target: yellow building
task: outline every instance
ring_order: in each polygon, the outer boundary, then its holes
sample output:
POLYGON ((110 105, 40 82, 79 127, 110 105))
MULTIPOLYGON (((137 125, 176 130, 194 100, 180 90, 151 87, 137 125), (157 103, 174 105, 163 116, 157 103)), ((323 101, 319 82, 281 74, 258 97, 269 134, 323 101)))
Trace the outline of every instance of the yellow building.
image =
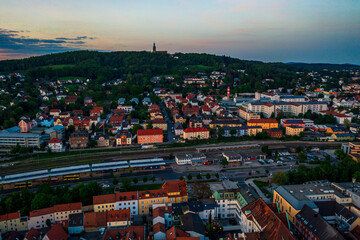
POLYGON ((109 194, 105 195, 93 196, 93 200, 94 212, 104 212, 108 211, 115 210, 115 194, 109 194))
POLYGON ((201 128, 188 128, 183 131, 183 138, 186 139, 208 139, 209 137, 209 130, 207 128, 203 127, 201 128))
POLYGON ((55 222, 58 223, 63 223, 64 220, 66 223, 69 219, 69 215, 71 214, 82 213, 82 203, 80 202, 76 203, 62 204, 54 205, 54 214, 55 222))
POLYGON ((164 131, 167 131, 167 122, 165 120, 161 119, 156 119, 152 121, 153 128, 156 129, 156 128, 161 129, 164 131))
POLYGON ((248 110, 242 107, 241 106, 238 110, 238 113, 239 117, 247 121, 249 121, 251 119, 260 119, 260 115, 254 112, 248 110))
POLYGON ((253 127, 248 127, 248 135, 251 136, 255 136, 259 133, 262 132, 262 128, 259 126, 251 126, 253 127))
POLYGON ((18 212, 14 212, 16 213, 11 213, 3 215, 0 216, 0 232, 1 234, 6 232, 9 231, 23 231, 28 230, 28 228, 27 219, 21 219, 20 217, 20 213, 18 212))
POLYGON ((359 161, 360 159, 360 144, 356 143, 349 142, 349 149, 348 151, 344 151, 348 153, 350 157, 352 157, 355 161, 359 161))
POLYGON ((304 130, 305 129, 299 126, 295 126, 295 125, 293 126, 287 126, 286 129, 286 135, 289 136, 299 136, 304 130))
POLYGON ((130 226, 131 224, 131 216, 130 209, 123 209, 121 210, 116 210, 108 211, 107 214, 107 226, 110 227, 117 227, 130 226))
POLYGON ((241 127, 242 125, 241 121, 239 119, 233 118, 221 117, 217 117, 219 118, 214 119, 209 125, 210 128, 225 127, 233 128, 234 127, 241 127))
POLYGON ((262 127, 263 130, 274 128, 278 128, 279 126, 278 122, 274 119, 251 119, 247 122, 247 126, 251 127, 252 126, 258 126, 262 127))
POLYGON ((351 203, 352 200, 350 196, 346 195, 346 192, 341 191, 332 183, 320 183, 316 184, 290 185, 280 186, 274 190, 273 201, 277 206, 281 212, 285 213, 288 217, 290 222, 294 224, 296 215, 302 208, 305 204, 313 209, 318 208, 313 201, 326 200, 334 200, 341 204, 347 203, 351 203))
POLYGON ((150 208, 151 208, 153 204, 168 203, 168 197, 166 193, 163 189, 156 189, 158 190, 140 191, 138 193, 139 195, 138 200, 139 210, 139 214, 143 215, 144 214, 149 214, 150 208))

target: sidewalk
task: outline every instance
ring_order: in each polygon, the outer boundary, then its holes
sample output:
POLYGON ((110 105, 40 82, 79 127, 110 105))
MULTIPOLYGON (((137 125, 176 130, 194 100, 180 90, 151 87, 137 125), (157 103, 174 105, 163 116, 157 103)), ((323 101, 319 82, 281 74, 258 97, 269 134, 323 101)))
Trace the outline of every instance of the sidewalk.
POLYGON ((253 181, 257 179, 255 178, 251 178, 253 179, 249 179, 244 182, 248 185, 249 185, 254 188, 259 195, 264 201, 266 203, 271 203, 272 201, 266 197, 263 193, 256 185, 253 181))

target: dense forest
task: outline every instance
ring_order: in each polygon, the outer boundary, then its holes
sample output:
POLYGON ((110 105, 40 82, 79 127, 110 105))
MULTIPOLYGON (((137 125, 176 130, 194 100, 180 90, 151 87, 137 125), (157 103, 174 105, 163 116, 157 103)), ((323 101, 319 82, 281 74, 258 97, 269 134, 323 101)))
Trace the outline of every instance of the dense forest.
POLYGON ((306 70, 316 71, 329 70, 346 70, 344 71, 351 70, 360 70, 360 66, 359 65, 347 64, 336 64, 318 63, 296 63, 290 62, 292 63, 288 63, 288 64, 301 69, 306 70))

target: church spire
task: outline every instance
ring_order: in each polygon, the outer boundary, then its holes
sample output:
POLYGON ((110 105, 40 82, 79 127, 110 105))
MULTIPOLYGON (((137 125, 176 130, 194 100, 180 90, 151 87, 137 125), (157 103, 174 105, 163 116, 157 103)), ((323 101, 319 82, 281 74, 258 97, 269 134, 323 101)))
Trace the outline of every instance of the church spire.
POLYGON ((156 52, 156 46, 154 41, 153 46, 153 52, 156 52))

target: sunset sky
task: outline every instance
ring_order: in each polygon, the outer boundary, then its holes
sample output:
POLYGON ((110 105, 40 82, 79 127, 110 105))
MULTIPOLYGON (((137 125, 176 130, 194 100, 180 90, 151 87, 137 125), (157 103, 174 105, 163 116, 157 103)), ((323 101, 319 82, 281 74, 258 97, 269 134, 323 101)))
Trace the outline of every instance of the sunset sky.
POLYGON ((81 49, 89 49, 111 51, 136 50, 151 50, 154 40, 159 50, 167 50, 171 52, 201 52, 232 56, 244 59, 263 61, 349 63, 360 64, 360 1, 356 0, 246 0, 130 0, 70 0, 10 0, 0 2, 0 59, 11 59, 81 49))

